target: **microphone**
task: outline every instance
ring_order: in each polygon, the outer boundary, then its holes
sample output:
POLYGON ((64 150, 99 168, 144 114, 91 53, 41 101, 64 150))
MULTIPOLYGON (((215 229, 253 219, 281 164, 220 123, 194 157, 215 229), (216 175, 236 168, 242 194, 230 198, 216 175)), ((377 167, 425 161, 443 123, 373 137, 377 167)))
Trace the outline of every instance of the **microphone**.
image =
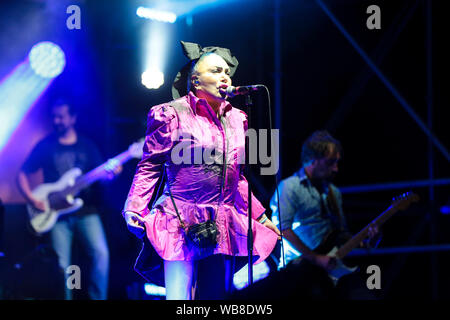
POLYGON ((236 87, 232 86, 228 86, 226 90, 226 95, 230 97, 234 97, 238 95, 245 95, 251 93, 252 91, 256 91, 261 89, 264 88, 264 85, 250 85, 248 86, 240 86, 236 87))

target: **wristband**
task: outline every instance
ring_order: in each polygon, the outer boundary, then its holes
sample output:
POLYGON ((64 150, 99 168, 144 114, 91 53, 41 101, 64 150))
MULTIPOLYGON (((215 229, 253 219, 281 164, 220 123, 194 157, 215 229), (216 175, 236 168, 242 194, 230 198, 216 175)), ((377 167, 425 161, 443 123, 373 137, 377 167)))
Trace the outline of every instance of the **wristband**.
POLYGON ((268 218, 267 215, 264 219, 263 217, 263 220, 259 221, 262 225, 268 218))

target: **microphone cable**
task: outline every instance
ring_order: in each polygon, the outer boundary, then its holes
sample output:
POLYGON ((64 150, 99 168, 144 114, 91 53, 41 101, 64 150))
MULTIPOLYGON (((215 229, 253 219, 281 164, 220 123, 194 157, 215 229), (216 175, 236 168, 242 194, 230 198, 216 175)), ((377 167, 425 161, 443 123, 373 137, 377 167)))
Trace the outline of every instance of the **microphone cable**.
MULTIPOLYGON (((278 181, 278 174, 275 174, 276 197, 277 203, 278 214, 280 237, 281 255, 280 260, 281 258, 283 268, 287 267, 286 266, 285 260, 284 243, 283 239, 284 239, 282 230, 281 229, 281 214, 280 201, 278 181)), ((269 89, 264 85, 256 85, 263 88, 266 90, 268 104, 269 114, 269 124, 270 132, 271 134, 273 130, 272 117, 271 102, 269 89)), ((270 133, 271 138, 270 141, 271 139, 270 145, 271 143, 272 152, 273 154, 273 141, 272 136, 270 133)), ((236 96, 236 95, 232 96, 232 95, 229 96, 232 98, 236 96)), ((249 92, 244 94, 250 94, 251 92, 250 90, 249 92)), ((269 202, 269 207, 270 205, 270 200, 269 202)), ((279 265, 279 260, 278 263, 279 265)), ((279 267, 278 265, 277 268, 279 267)))
MULTIPOLYGON (((284 244, 283 237, 283 232, 281 226, 281 214, 280 201, 279 190, 278 177, 278 173, 276 173, 275 176, 276 195, 278 214, 279 229, 280 233, 281 259, 283 268, 287 267, 286 266, 285 261, 284 244)), ((264 85, 262 85, 264 88, 267 94, 268 105, 269 113, 269 123, 270 133, 271 133, 273 129, 272 119, 271 102, 269 89, 264 85)), ((271 144, 272 152, 274 152, 272 135, 270 134, 271 138, 271 144)), ((270 206, 270 200, 269 202, 269 208, 270 206)), ((281 154, 281 149, 280 152, 281 154)))

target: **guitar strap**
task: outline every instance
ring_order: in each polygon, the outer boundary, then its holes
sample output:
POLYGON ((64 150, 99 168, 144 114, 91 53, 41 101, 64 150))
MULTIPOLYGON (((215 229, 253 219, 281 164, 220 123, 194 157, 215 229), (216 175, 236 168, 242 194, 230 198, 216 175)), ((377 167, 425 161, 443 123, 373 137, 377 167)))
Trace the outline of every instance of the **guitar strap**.
MULTIPOLYGON (((346 231, 346 227, 345 218, 340 206, 339 206, 334 192, 331 184, 328 184, 328 193, 326 199, 326 203, 321 194, 320 190, 318 190, 320 198, 321 214, 323 218, 329 218, 335 226, 338 232, 334 232, 332 231, 324 237, 322 243, 327 242, 327 238, 333 237, 332 234, 336 235, 346 231)), ((299 170, 295 174, 297 177, 301 178, 299 170)))
POLYGON ((327 199, 329 207, 332 213, 333 214, 337 215, 338 221, 337 226, 340 232, 346 231, 344 214, 343 213, 341 207, 338 205, 336 197, 332 187, 330 183, 328 186, 328 194, 327 199))
POLYGON ((321 194, 320 196, 321 214, 324 219, 330 219, 332 224, 335 227, 327 233, 322 240, 321 244, 315 249, 316 252, 325 254, 329 252, 334 246, 339 245, 342 241, 341 236, 345 231, 345 222, 344 217, 342 211, 339 206, 331 185, 328 185, 328 192, 325 200, 321 194))

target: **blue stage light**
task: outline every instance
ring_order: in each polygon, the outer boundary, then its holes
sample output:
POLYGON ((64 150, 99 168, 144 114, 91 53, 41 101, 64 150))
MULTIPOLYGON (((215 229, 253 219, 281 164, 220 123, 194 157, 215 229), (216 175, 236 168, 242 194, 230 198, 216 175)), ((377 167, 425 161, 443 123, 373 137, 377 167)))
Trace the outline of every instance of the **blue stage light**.
POLYGON ((64 53, 60 47, 52 42, 45 41, 37 44, 32 48, 29 54, 29 60, 31 67, 36 74, 44 78, 54 78, 58 76, 63 70, 65 66, 65 57, 64 53))
POLYGON ((154 284, 149 283, 145 283, 144 286, 144 290, 147 295, 158 296, 165 296, 166 294, 166 289, 163 287, 158 286, 154 284))
POLYGON ((173 23, 177 20, 177 15, 174 13, 169 11, 165 11, 148 8, 142 7, 138 7, 136 11, 137 16, 148 19, 163 22, 173 23))
MULTIPOLYGON (((240 290, 248 286, 248 264, 247 264, 237 272, 234 275, 233 279, 233 283, 236 289, 240 290)), ((269 275, 270 271, 270 268, 268 264, 264 261, 260 263, 253 266, 253 281, 256 282, 265 278, 269 275)))

